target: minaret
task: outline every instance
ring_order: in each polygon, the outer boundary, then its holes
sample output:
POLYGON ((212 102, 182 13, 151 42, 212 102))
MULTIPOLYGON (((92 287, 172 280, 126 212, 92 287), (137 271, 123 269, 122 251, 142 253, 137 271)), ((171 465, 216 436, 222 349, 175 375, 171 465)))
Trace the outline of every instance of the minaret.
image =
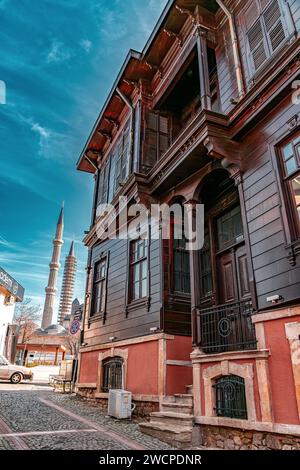
POLYGON ((44 329, 52 324, 54 304, 57 290, 56 286, 57 282, 57 278, 60 265, 61 247, 62 249, 63 241, 64 217, 64 207, 62 207, 57 224, 55 238, 53 241, 53 253, 52 258, 50 264, 50 271, 49 276, 48 285, 45 290, 46 294, 41 327, 44 329))
POLYGON ((73 298, 75 279, 76 275, 77 261, 75 254, 74 247, 74 242, 72 242, 69 253, 65 260, 64 272, 63 277, 62 285, 58 318, 58 323, 62 325, 65 317, 71 314, 73 298))

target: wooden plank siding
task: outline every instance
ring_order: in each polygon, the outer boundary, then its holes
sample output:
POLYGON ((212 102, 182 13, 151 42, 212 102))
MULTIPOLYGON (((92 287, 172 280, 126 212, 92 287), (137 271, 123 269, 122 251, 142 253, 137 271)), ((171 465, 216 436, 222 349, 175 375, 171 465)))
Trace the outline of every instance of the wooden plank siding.
POLYGON ((243 185, 252 259, 259 309, 269 308, 270 304, 266 302, 267 297, 278 294, 282 296, 285 302, 296 302, 300 297, 300 266, 291 267, 287 255, 285 229, 282 208, 284 202, 281 197, 279 189, 280 182, 275 172, 276 162, 272 154, 275 147, 282 138, 284 130, 288 128, 286 123, 295 115, 295 107, 292 103, 291 96, 278 106, 243 139, 242 148, 244 167, 243 185))
POLYGON ((89 316, 87 316, 85 326, 85 339, 91 346, 104 343, 109 342, 109 337, 114 336, 119 340, 130 338, 135 336, 150 334, 150 328, 156 327, 160 329, 160 311, 161 303, 160 280, 160 240, 151 240, 150 249, 150 310, 145 306, 131 310, 126 314, 126 303, 128 283, 128 240, 106 240, 93 248, 92 257, 92 266, 102 253, 109 253, 109 262, 107 288, 107 307, 105 324, 102 320, 89 322, 89 316))

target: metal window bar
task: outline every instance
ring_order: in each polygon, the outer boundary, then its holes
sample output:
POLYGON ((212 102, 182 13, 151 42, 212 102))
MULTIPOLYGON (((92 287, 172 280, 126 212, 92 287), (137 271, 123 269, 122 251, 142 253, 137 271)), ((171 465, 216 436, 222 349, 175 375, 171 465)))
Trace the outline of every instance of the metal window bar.
POLYGON ((251 319, 253 311, 251 300, 245 300, 212 307, 198 311, 198 316, 197 321, 200 322, 201 340, 201 346, 204 352, 208 354, 239 350, 249 350, 257 348, 257 343, 254 326, 251 319))
POLYGON ((107 361, 103 364, 103 383, 102 390, 107 393, 110 389, 122 389, 122 376, 123 360, 120 358, 115 358, 107 361))
POLYGON ((238 419, 247 419, 247 410, 245 390, 245 383, 243 378, 236 376, 227 376, 217 379, 215 385, 214 385, 216 397, 216 408, 215 406, 216 415, 220 417, 226 417, 238 419))

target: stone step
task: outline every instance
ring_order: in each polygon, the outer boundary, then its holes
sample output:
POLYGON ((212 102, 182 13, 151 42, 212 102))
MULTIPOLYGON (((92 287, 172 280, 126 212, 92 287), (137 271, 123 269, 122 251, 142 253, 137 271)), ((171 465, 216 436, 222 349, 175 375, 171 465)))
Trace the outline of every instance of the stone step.
POLYGON ((159 412, 154 412, 150 414, 150 422, 153 423, 159 423, 163 425, 165 424, 169 425, 189 427, 192 428, 193 424, 193 415, 185 413, 180 413, 172 411, 163 411, 159 412))
POLYGON ((161 405, 161 410, 162 412, 169 411, 177 413, 182 413, 190 415, 194 414, 193 413, 193 408, 192 404, 186 403, 179 403, 173 402, 163 401, 161 405))
POLYGON ((191 445, 192 435, 192 428, 183 426, 176 426, 165 423, 155 423, 151 421, 146 423, 140 423, 139 425, 141 432, 161 440, 168 443, 173 447, 183 449, 191 445))
POLYGON ((193 395, 191 394, 176 394, 174 395, 175 399, 175 402, 177 403, 192 404, 193 406, 193 395))

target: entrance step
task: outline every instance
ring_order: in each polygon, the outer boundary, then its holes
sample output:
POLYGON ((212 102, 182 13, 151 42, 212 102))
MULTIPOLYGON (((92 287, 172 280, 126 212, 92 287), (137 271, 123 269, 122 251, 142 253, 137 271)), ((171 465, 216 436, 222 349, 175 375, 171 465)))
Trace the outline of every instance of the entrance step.
POLYGON ((190 414, 182 413, 167 411, 162 411, 160 412, 154 412, 150 414, 151 421, 149 422, 164 424, 164 423, 176 426, 181 426, 188 427, 188 426, 192 428, 193 424, 193 416, 190 414))
POLYGON ((193 413, 193 408, 192 404, 184 403, 178 403, 174 401, 174 402, 163 401, 161 404, 161 411, 164 412, 169 412, 169 411, 177 413, 182 413, 190 415, 194 414, 193 413))
POLYGON ((191 394, 176 394, 174 395, 175 399, 175 402, 178 403, 189 404, 193 405, 193 395, 191 394))
POLYGON ((155 423, 151 421, 150 423, 142 423, 139 425, 142 432, 153 437, 155 437, 171 445, 176 448, 183 449, 191 445, 192 437, 192 427, 176 426, 167 424, 155 423))
POLYGON ((154 412, 150 414, 150 422, 142 423, 139 425, 142 432, 157 438, 170 444, 174 447, 184 449, 191 445, 192 440, 194 416, 193 415, 193 394, 176 394, 176 395, 164 397, 161 403, 159 412, 154 412))

